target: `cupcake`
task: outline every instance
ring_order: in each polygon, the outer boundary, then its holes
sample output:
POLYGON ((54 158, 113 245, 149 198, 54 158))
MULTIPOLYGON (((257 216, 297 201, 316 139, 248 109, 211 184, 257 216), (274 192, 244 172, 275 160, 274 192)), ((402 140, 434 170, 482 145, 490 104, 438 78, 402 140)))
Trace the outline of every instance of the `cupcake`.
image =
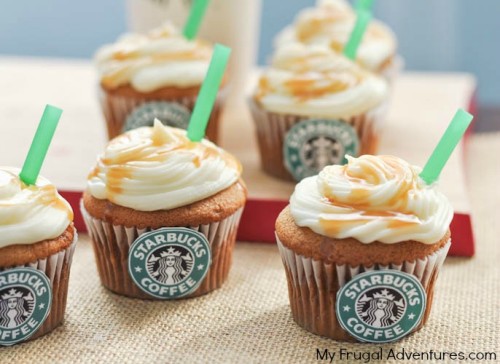
POLYGON ((256 126, 257 136, 263 170, 269 174, 282 179, 298 181, 305 177, 317 174, 325 165, 346 163, 344 155, 374 154, 377 150, 381 120, 383 116, 389 87, 384 79, 363 69, 345 57, 336 53, 327 47, 319 45, 307 46, 293 42, 278 49, 269 68, 263 71, 256 91, 250 102, 251 109, 256 126))
POLYGON ((73 213, 71 207, 57 192, 56 188, 48 180, 39 176, 35 185, 25 185, 19 178, 19 169, 7 167, 0 167, 0 345, 9 345, 37 338, 53 330, 63 322, 65 310, 71 262, 77 238, 77 234, 73 224, 73 213))
POLYGON ((296 187, 289 204, 280 214, 276 223, 276 236, 286 273, 292 314, 295 321, 310 332, 337 340, 380 342, 394 341, 422 327, 429 318, 435 282, 451 242, 449 227, 453 214, 452 208, 446 197, 436 190, 434 185, 428 186, 419 177, 420 169, 394 156, 377 156, 365 155, 358 158, 348 157, 348 163, 343 166, 337 165, 325 167, 318 175, 304 179, 296 187))
MULTIPOLYGON (((298 42, 310 45, 319 44, 327 46, 339 53, 343 51, 356 21, 356 14, 345 0, 324 0, 318 2, 317 7, 305 9, 298 14, 294 23, 278 34, 275 43, 278 47, 292 42, 298 42)), ((395 35, 386 25, 379 21, 373 20, 367 29, 357 53, 357 62, 363 67, 373 72, 378 73, 389 79, 393 79, 401 67, 401 61, 397 54, 397 43, 395 35)))
MULTIPOLYGON (((120 38, 116 43, 104 46, 96 53, 95 60, 100 80, 100 99, 107 125, 108 138, 111 139, 129 130, 143 126, 152 126, 156 118, 166 125, 186 129, 194 104, 207 71, 213 48, 211 44, 201 40, 189 41, 169 22, 145 35, 139 34, 128 34, 120 38)), ((217 142, 219 118, 223 97, 219 94, 207 128, 207 137, 212 141, 217 142)))
POLYGON ((207 140, 192 142, 187 138, 185 130, 162 125, 158 120, 153 127, 137 128, 115 138, 107 146, 88 178, 88 186, 83 196, 81 209, 92 240, 99 274, 103 285, 115 293, 131 297, 146 299, 170 299, 199 296, 221 287, 229 274, 238 225, 246 198, 246 187, 240 178, 241 166, 234 157, 207 140))

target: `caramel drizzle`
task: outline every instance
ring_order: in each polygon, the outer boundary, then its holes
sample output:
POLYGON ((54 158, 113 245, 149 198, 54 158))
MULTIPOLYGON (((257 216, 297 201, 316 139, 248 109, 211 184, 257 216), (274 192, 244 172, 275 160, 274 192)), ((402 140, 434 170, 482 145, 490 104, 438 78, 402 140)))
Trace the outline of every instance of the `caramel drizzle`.
POLYGON ((361 82, 361 78, 356 75, 348 81, 331 74, 322 74, 323 78, 319 79, 309 78, 306 73, 305 75, 300 75, 290 80, 286 81, 284 85, 287 91, 294 97, 300 101, 305 101, 324 96, 324 95, 333 94, 344 91, 351 87, 357 85, 361 82))
POLYGON ((142 54, 139 50, 125 51, 118 51, 113 54, 111 59, 121 63, 102 77, 101 82, 104 86, 111 88, 119 84, 121 80, 126 79, 128 75, 136 69, 152 66, 164 63, 175 62, 198 61, 209 61, 212 53, 208 47, 205 47, 181 52, 167 53, 161 53, 149 55, 142 54))
MULTIPOLYGON (((39 188, 40 193, 39 198, 40 203, 48 207, 62 211, 67 213, 68 220, 73 221, 74 216, 73 212, 67 205, 63 199, 58 194, 56 187, 53 185, 46 185, 41 187, 33 186, 26 186, 23 182, 23 187, 31 189, 35 189, 39 188)), ((33 197, 37 197, 36 193, 33 197)))
MULTIPOLYGON (((353 184, 366 184, 361 188, 353 188, 347 199, 349 204, 343 203, 336 200, 333 191, 325 191, 324 195, 327 201, 331 204, 347 210, 344 215, 344 219, 320 219, 320 224, 325 231, 336 235, 344 229, 382 218, 387 222, 386 228, 408 228, 420 224, 420 220, 407 209, 410 192, 416 188, 416 175, 409 179, 405 179, 404 171, 396 158, 389 156, 379 156, 391 169, 389 170, 383 167, 376 170, 380 172, 387 178, 393 177, 400 181, 400 185, 397 191, 386 203, 386 207, 390 209, 398 208, 398 211, 382 210, 378 208, 374 208, 370 202, 370 197, 373 193, 369 185, 377 185, 381 183, 381 177, 375 171, 375 167, 361 163, 361 170, 354 172, 345 165, 341 167, 341 172, 344 178, 353 184)), ((372 157, 375 165, 378 165, 376 157, 372 157)))
MULTIPOLYGON (((205 146, 201 143, 191 141, 184 136, 180 135, 163 133, 153 130, 151 137, 151 143, 146 143, 142 146, 121 152, 116 157, 110 158, 102 158, 100 164, 107 167, 107 175, 106 191, 111 200, 114 196, 123 192, 123 181, 133 177, 133 171, 136 167, 128 163, 133 162, 164 162, 173 154, 186 151, 193 155, 192 160, 193 165, 198 169, 205 160, 220 158, 224 161, 227 167, 235 169, 241 175, 242 168, 240 163, 231 155, 225 151, 205 146), (153 152, 150 147, 154 147, 153 152)), ((98 164, 90 173, 88 177, 90 179, 96 176, 102 171, 98 164)), ((120 138, 127 138, 127 133, 120 138)))
POLYGON ((352 14, 350 12, 340 11, 339 9, 329 8, 321 8, 316 11, 314 15, 307 19, 298 22, 297 26, 296 35, 299 41, 306 43, 317 34, 323 32, 333 23, 342 21, 346 21, 352 18, 352 14))

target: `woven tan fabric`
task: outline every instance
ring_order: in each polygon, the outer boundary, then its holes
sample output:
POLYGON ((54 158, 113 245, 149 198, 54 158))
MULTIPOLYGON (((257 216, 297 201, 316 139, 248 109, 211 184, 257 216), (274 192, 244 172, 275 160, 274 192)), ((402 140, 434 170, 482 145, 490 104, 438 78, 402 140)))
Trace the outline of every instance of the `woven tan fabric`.
MULTIPOLYGON (((87 238, 83 235, 76 250, 71 278, 67 311, 65 324, 50 334, 33 342, 0 349, 0 363, 24 363, 95 362, 117 363, 232 362, 260 362, 279 363, 316 362, 316 348, 338 351, 341 347, 352 350, 377 350, 377 345, 340 343, 312 335, 295 325, 289 309, 285 275, 276 246, 239 243, 235 251, 234 264, 228 280, 222 289, 197 299, 172 302, 148 302, 120 297, 109 292, 99 284, 91 248, 87 238)), ((383 345, 385 352, 392 348, 410 351, 496 351, 500 361, 500 212, 500 193, 499 189, 500 171, 500 134, 474 136, 470 142, 468 153, 468 173, 478 253, 474 259, 448 258, 438 280, 433 311, 426 327, 419 332, 396 343, 383 345)))

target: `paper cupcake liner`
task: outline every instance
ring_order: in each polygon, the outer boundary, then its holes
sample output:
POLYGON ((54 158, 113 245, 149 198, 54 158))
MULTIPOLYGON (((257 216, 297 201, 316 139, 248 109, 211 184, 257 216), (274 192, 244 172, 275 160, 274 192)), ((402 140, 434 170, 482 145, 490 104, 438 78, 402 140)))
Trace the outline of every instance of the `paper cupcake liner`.
MULTIPOLYGON (((106 120, 107 126, 108 138, 111 139, 123 133, 126 119, 134 110, 146 103, 166 101, 172 103, 176 103, 185 107, 192 112, 198 95, 188 97, 184 97, 164 99, 155 99, 143 97, 139 94, 135 97, 129 97, 121 96, 110 93, 99 87, 99 96, 102 109, 106 120)), ((222 90, 218 95, 210 116, 206 132, 206 137, 210 140, 217 144, 218 143, 219 123, 224 97, 224 93, 222 90)))
POLYGON ((276 238, 286 272, 291 310, 294 320, 303 328, 315 334, 343 341, 352 341, 356 340, 343 329, 337 319, 336 308, 337 292, 348 282, 357 275, 368 271, 392 269, 414 275, 421 283, 427 293, 427 302, 423 319, 415 329, 415 331, 421 328, 426 322, 430 314, 433 298, 434 285, 440 269, 445 259, 451 244, 451 240, 442 248, 425 258, 412 261, 406 261, 401 264, 381 265, 377 264, 371 267, 361 266, 337 265, 316 260, 297 254, 283 245, 277 236, 276 238))
MULTIPOLYGON (((111 224, 102 220, 91 217, 81 203, 81 211, 92 239, 97 266, 100 278, 103 285, 115 293, 131 297, 145 299, 157 299, 154 297, 146 294, 134 283, 129 274, 128 267, 128 257, 130 247, 139 236, 154 229, 149 228, 141 229, 111 224)), ((197 289, 185 298, 195 297, 202 295, 221 287, 226 280, 232 263, 232 252, 235 244, 237 231, 243 208, 239 208, 235 213, 220 221, 208 224, 196 226, 183 226, 201 233, 206 237, 210 245, 212 261, 206 276, 197 289)))
POLYGON ((27 264, 14 266, 7 268, 0 268, 0 271, 6 271, 10 269, 26 267, 32 268, 43 272, 48 278, 50 282, 52 290, 52 299, 50 312, 45 320, 38 330, 25 341, 33 340, 50 332, 60 325, 63 321, 66 307, 70 269, 74 252, 78 238, 77 233, 75 228, 74 239, 70 246, 66 249, 42 259, 27 264))
MULTIPOLYGON (((294 177, 290 174, 285 165, 283 150, 284 141, 289 130, 295 125, 305 120, 322 119, 322 118, 302 116, 270 112, 261 107, 252 97, 249 101, 250 107, 254 122, 256 126, 257 137, 262 169, 267 173, 278 178, 291 181, 295 181, 294 177)), ((353 127, 359 140, 359 155, 366 154, 375 154, 378 148, 379 136, 387 106, 385 102, 382 105, 366 113, 346 119, 338 118, 337 120, 347 123, 353 127)))

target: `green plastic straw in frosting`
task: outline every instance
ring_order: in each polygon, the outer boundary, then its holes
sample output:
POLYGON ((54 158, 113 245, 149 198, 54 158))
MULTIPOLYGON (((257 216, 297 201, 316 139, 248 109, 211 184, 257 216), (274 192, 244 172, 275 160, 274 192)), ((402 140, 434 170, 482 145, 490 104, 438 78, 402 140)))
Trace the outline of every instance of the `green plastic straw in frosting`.
POLYGON ((210 1, 208 0, 193 0, 189 16, 185 25, 183 31, 184 36, 189 40, 193 40, 196 36, 200 27, 202 21, 207 8, 210 1))
POLYGON ((357 3, 357 10, 362 10, 371 11, 371 10, 373 6, 374 0, 358 0, 357 3))
POLYGON ((345 46, 343 52, 345 56, 352 60, 355 60, 357 53, 359 47, 363 38, 365 32, 372 17, 371 12, 360 8, 357 12, 357 19, 353 30, 348 41, 345 46))
POLYGON ((467 112, 461 109, 459 109, 456 113, 441 139, 430 157, 420 175, 420 176, 427 184, 431 184, 437 181, 442 170, 457 145, 466 131, 472 120, 473 116, 467 112))
POLYGON ((63 110, 47 104, 37 129, 20 174, 20 178, 26 185, 32 185, 36 183, 41 168, 57 126, 63 110))
POLYGON ((222 80, 228 61, 231 51, 231 49, 225 46, 216 43, 207 73, 202 85, 188 126, 187 133, 188 138, 192 141, 197 142, 201 141, 205 134, 205 130, 213 107, 217 96, 218 90, 222 80))

